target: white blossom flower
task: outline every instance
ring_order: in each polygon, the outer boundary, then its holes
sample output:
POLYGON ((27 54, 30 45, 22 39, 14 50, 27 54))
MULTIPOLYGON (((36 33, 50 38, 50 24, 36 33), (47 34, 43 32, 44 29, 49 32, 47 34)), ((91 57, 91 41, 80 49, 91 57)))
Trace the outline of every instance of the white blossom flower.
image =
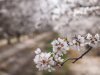
POLYGON ((73 43, 71 42, 69 42, 69 46, 73 46, 73 43))
POLYGON ((99 42, 100 40, 99 39, 99 35, 97 33, 94 38, 91 37, 93 36, 89 34, 88 37, 88 39, 90 35, 91 40, 90 41, 85 43, 86 44, 87 44, 93 47, 93 46, 99 42))
POLYGON ((59 42, 56 40, 54 40, 54 41, 50 43, 54 46, 58 46, 59 42))
POLYGON ((41 54, 41 52, 40 48, 36 48, 38 49, 35 51, 33 51, 37 54, 41 54))
POLYGON ((69 50, 67 42, 63 39, 58 38, 58 40, 54 40, 51 44, 53 45, 53 52, 56 53, 56 54, 61 56, 62 55, 64 54, 62 53, 66 54, 66 51, 69 50))
POLYGON ((33 59, 36 64, 37 64, 36 67, 40 69, 38 70, 44 70, 48 69, 49 72, 51 72, 51 70, 56 70, 51 66, 54 66, 54 61, 52 55, 51 57, 51 53, 42 53, 40 54, 37 52, 41 50, 39 49, 38 49, 35 51, 37 55, 36 55, 34 59, 33 59))
POLYGON ((84 43, 84 37, 81 37, 79 34, 77 38, 77 39, 72 41, 73 45, 71 43, 71 47, 75 49, 79 48, 78 49, 79 52, 81 48, 81 46, 82 46, 86 45, 84 43))
POLYGON ((61 57, 57 57, 59 58, 55 61, 59 62, 63 62, 64 59, 61 59, 61 57))
POLYGON ((79 48, 79 43, 75 40, 73 40, 73 44, 72 48, 76 49, 79 48))
POLYGON ((96 39, 96 41, 99 41, 99 37, 100 37, 98 34, 96 34, 94 39, 96 39))
POLYGON ((52 70, 56 70, 50 65, 48 65, 48 71, 51 72, 52 70))
POLYGON ((38 55, 36 55, 34 59, 34 62, 37 63, 38 63, 39 59, 40 56, 38 55))
POLYGON ((88 32, 86 40, 87 38, 88 40, 92 39, 92 35, 89 33, 88 32))
POLYGON ((95 40, 96 39, 94 39, 90 40, 91 41, 84 43, 87 44, 92 47, 97 43, 95 40))
POLYGON ((84 37, 81 37, 79 34, 78 36, 78 40, 80 43, 84 43, 84 37))
POLYGON ((62 58, 57 55, 54 56, 55 61, 59 63, 62 62, 63 62, 64 59, 60 59, 62 58))
POLYGON ((84 46, 84 37, 81 37, 79 34, 78 36, 78 40, 77 40, 79 44, 79 46, 84 46))

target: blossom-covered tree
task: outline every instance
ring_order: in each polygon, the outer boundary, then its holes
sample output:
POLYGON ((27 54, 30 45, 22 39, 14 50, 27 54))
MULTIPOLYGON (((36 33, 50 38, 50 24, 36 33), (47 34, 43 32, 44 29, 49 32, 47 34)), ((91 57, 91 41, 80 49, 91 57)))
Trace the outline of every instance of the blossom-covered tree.
POLYGON ((37 0, 27 0, 29 1, 25 0, 12 0, 14 1, 10 0, 2 0, 4 1, 0 1, 0 29, 1 27, 0 35, 1 37, 0 38, 4 38, 8 39, 8 44, 10 44, 10 39, 12 36, 16 36, 19 42, 19 40, 20 36, 24 34, 32 34, 34 33, 47 31, 53 28, 51 26, 49 23, 50 22, 44 21, 47 19, 42 19, 42 21, 37 18, 37 0), (39 25, 43 25, 41 26, 37 26, 37 24, 39 25))
POLYGON ((99 5, 100 1, 98 0, 40 0, 40 3, 37 5, 39 5, 37 9, 39 13, 40 12, 43 12, 41 13, 42 15, 37 18, 45 18, 50 21, 51 21, 53 26, 55 26, 54 29, 55 30, 59 30, 57 29, 62 28, 69 25, 69 24, 74 18, 78 18, 79 20, 79 18, 85 16, 83 17, 90 16, 96 16, 100 15, 100 5, 99 7, 100 3, 99 5))

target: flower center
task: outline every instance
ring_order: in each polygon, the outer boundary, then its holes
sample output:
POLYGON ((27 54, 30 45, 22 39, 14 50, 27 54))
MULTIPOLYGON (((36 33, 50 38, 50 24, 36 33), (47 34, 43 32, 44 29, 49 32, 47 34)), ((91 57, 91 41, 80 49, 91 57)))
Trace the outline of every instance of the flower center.
POLYGON ((59 46, 61 44, 59 41, 59 46))
POLYGON ((40 54, 42 53, 37 53, 40 54))
POLYGON ((56 48, 59 50, 60 50, 61 47, 56 48))
POLYGON ((90 36, 89 38, 91 38, 90 36))
POLYGON ((48 60, 49 63, 51 60, 48 60))
POLYGON ((59 45, 57 44, 56 42, 55 46, 59 45))
POLYGON ((94 43, 94 41, 91 41, 91 43, 94 43))
POLYGON ((41 61, 44 65, 45 61, 44 60, 41 61))
POLYGON ((65 45, 61 44, 61 48, 62 47, 65 45))
POLYGON ((77 43, 74 44, 77 45, 77 43))

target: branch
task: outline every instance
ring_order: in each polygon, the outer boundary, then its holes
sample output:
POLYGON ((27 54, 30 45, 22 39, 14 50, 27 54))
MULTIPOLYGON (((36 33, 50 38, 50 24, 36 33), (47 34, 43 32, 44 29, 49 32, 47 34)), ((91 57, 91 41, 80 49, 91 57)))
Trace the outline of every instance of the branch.
POLYGON ((75 60, 71 63, 75 63, 77 60, 82 59, 83 56, 89 52, 92 48, 90 45, 86 52, 85 51, 82 55, 77 58, 69 58, 65 60, 65 61, 60 64, 59 64, 55 66, 61 65, 59 66, 63 66, 63 64, 69 60, 75 60))
POLYGON ((59 65, 63 66, 63 64, 69 60, 73 60, 77 58, 69 58, 67 59, 59 65))
POLYGON ((93 47, 89 46, 88 50, 79 57, 75 59, 76 60, 71 63, 75 63, 77 60, 82 59, 83 56, 89 52, 92 48, 93 47))

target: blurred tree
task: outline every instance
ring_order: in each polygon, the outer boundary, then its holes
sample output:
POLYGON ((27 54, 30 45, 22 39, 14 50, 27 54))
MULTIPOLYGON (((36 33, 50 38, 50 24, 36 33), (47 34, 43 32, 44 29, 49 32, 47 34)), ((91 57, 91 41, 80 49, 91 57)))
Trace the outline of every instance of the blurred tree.
POLYGON ((52 30, 52 27, 55 30, 59 30, 59 28, 64 28, 62 27, 68 26, 73 19, 79 17, 77 18, 84 16, 99 15, 100 13, 100 7, 99 7, 95 5, 99 5, 99 2, 96 0, 64 0, 4 0, 0 1, 0 27, 2 31, 0 31, 0 36, 7 38, 9 42, 9 38, 13 36, 16 36, 19 42, 19 40, 20 36, 24 34, 29 34, 29 35, 34 32, 35 33, 47 31, 52 30))
POLYGON ((45 20, 47 19, 40 21, 41 20, 35 21, 39 18, 37 17, 35 17, 37 13, 37 6, 36 4, 37 0, 3 0, 5 1, 1 1, 0 4, 0 26, 3 30, 2 31, 3 33, 0 32, 1 33, 0 35, 3 36, 8 39, 8 44, 10 44, 10 37, 12 36, 16 36, 19 42, 20 35, 21 36, 23 34, 30 34, 37 31, 41 32, 42 31, 49 30, 47 29, 48 27, 46 26, 49 26, 49 29, 51 29, 50 24, 47 24, 49 23, 45 20), (41 25, 43 26, 35 26, 35 24, 37 24, 38 23, 41 25), (7 36, 4 36, 4 32, 6 35, 7 36))

